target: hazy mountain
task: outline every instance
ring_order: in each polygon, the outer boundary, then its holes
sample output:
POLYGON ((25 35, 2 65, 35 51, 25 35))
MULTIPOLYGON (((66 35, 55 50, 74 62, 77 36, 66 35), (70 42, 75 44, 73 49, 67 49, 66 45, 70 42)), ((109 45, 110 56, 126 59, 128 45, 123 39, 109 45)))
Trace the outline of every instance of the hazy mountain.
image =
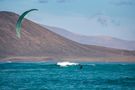
POLYGON ((108 47, 112 48, 121 49, 131 50, 135 50, 135 41, 129 41, 116 38, 108 36, 86 36, 73 33, 67 30, 61 28, 48 26, 43 26, 45 27, 56 33, 69 39, 77 42, 82 44, 93 45, 108 47))
POLYGON ((1 57, 20 56, 41 56, 53 58, 76 58, 82 57, 86 58, 91 57, 89 58, 96 57, 112 57, 121 56, 119 57, 126 56, 135 56, 135 54, 133 51, 121 50, 114 49, 96 46, 90 45, 83 45, 73 41, 65 38, 33 22, 27 19, 23 20, 22 31, 21 35, 22 33, 21 39, 17 38, 16 36, 15 25, 18 18, 18 15, 14 13, 10 12, 1 11, 0 14, 0 55, 1 57))

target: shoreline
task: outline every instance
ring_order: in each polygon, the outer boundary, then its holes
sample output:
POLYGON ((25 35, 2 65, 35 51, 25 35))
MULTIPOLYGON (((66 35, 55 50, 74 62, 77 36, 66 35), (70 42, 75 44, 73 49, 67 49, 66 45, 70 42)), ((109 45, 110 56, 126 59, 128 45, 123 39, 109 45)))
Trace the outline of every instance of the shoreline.
POLYGON ((46 62, 50 61, 57 62, 63 61, 78 62, 106 62, 104 63, 109 62, 113 62, 111 63, 116 62, 128 62, 126 63, 130 62, 133 63, 131 62, 135 63, 135 56, 129 56, 115 57, 72 57, 62 58, 58 59, 58 58, 53 59, 55 58, 45 57, 41 57, 27 56, 10 56, 12 57, 0 58, 0 62, 46 62))

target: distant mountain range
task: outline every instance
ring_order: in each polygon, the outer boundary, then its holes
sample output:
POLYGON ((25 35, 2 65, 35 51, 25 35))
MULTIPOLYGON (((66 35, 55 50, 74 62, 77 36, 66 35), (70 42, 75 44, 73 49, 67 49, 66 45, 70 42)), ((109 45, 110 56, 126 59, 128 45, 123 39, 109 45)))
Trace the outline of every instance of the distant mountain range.
POLYGON ((69 39, 77 42, 82 44, 93 45, 108 47, 113 48, 120 49, 131 50, 135 50, 135 41, 131 41, 125 40, 120 39, 109 36, 87 36, 81 35, 74 33, 71 32, 67 30, 60 28, 56 27, 46 26, 45 25, 43 26, 54 32, 60 35, 69 39))
MULTIPOLYGON (((99 58, 96 60, 101 61, 105 60, 101 58, 107 58, 106 60, 111 61, 113 57, 117 57, 117 59, 113 59, 114 60, 118 61, 121 60, 129 61, 129 60, 129 57, 132 62, 135 58, 130 58, 135 56, 135 51, 124 50, 116 49, 109 48, 91 45, 84 45, 68 39, 51 31, 48 29, 27 19, 25 19, 23 20, 22 29, 22 33, 21 39, 17 38, 16 35, 15 27, 17 20, 19 16, 16 14, 11 12, 1 11, 0 14, 0 57, 1 59, 5 58, 11 60, 12 58, 10 57, 25 57, 25 61, 26 60, 30 59, 26 57, 36 57, 40 58, 43 57, 47 57, 53 59, 70 59, 70 60, 72 59, 70 58, 79 60, 80 57, 81 59, 82 60, 88 58, 89 61, 91 57, 92 62, 93 61, 95 60, 92 58, 99 58), (128 58, 124 59, 118 59, 122 57, 128 57, 128 58), (112 58, 111 59, 107 59, 110 58, 112 58)), ((18 60, 20 60, 20 58, 15 58, 18 60)))

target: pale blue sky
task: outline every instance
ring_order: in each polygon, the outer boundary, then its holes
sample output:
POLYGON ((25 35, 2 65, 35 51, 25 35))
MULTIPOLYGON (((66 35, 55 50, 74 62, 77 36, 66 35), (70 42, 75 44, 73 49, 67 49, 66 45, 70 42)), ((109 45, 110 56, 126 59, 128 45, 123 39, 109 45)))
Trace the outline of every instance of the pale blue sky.
POLYGON ((39 9, 39 11, 37 12, 31 12, 26 18, 30 19, 41 24, 45 24, 46 25, 60 27, 69 30, 69 31, 85 35, 93 36, 94 35, 100 35, 111 36, 123 39, 130 40, 135 40, 135 11, 134 13, 135 5, 135 0, 0 0, 0 11, 11 11, 20 14, 29 9, 34 8, 39 9))

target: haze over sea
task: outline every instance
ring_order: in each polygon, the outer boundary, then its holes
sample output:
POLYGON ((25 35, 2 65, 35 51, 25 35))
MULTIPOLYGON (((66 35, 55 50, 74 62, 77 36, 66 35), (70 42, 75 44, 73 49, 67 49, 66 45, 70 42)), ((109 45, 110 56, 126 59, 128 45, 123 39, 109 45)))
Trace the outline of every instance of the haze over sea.
POLYGON ((135 90, 135 64, 133 63, 89 63, 87 62, 83 63, 79 63, 83 66, 80 69, 80 65, 73 65, 65 67, 58 66, 56 63, 57 62, 38 62, 40 63, 34 62, 26 62, 1 62, 0 65, 0 90, 135 90))

